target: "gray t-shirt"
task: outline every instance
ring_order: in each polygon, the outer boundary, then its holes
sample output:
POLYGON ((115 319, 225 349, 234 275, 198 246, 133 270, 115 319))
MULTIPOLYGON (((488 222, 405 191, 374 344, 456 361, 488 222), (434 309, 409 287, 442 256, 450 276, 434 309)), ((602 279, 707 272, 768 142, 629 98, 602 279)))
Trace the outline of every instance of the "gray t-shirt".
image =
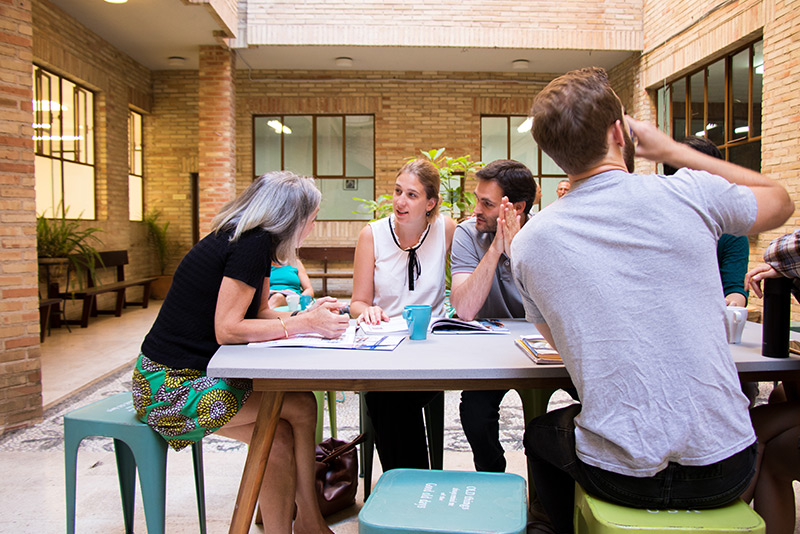
MULTIPOLYGON (((525 316, 525 312, 521 297, 512 277, 510 260, 503 253, 498 262, 489 292, 485 301, 475 317, 482 318, 521 318, 525 316)), ((451 247, 451 274, 463 273, 471 274, 476 268, 490 247, 495 236, 495 233, 481 233, 476 230, 474 218, 470 218, 456 226, 451 247)))
POLYGON ((737 453, 756 440, 724 332, 725 308, 716 257, 716 242, 722 233, 744 235, 755 221, 757 205, 751 189, 734 185, 715 175, 683 169, 673 176, 634 175, 612 170, 575 183, 570 193, 546 208, 521 229, 512 244, 513 270, 522 295, 529 322, 546 322, 584 405, 576 421, 576 450, 579 458, 588 464, 627 476, 651 477, 672 461, 685 465, 709 465, 737 453))

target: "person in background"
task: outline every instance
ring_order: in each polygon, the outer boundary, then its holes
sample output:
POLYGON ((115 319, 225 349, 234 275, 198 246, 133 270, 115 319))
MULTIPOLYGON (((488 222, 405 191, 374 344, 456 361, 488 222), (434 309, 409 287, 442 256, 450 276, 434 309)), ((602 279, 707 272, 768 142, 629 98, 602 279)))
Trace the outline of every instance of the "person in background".
MULTIPOLYGON (((390 216, 370 223, 360 232, 355 250, 353 288, 349 314, 360 322, 376 324, 402 314, 404 307, 411 304, 431 304, 433 317, 444 315, 446 257, 450 250, 455 224, 451 218, 439 214, 440 173, 429 161, 418 159, 406 163, 397 173, 392 204, 393 210, 390 216)), ((375 441, 383 471, 398 467, 428 469, 428 451, 422 410, 439 392, 368 392, 364 398, 376 432, 375 441)))
MULTIPOLYGON (((765 519, 768 534, 790 534, 794 532, 796 520, 793 481, 800 480, 800 401, 800 389, 797 382, 784 381, 774 388, 767 405, 758 406, 750 411, 760 445, 764 450, 757 482, 745 496, 746 501, 753 497, 753 508, 765 519)), ((775 238, 764 252, 764 263, 759 264, 749 271, 745 278, 745 285, 753 290, 757 297, 763 298, 762 280, 783 277, 793 279, 792 293, 800 300, 800 230, 775 238)))
POLYGON ((511 245, 512 266, 528 318, 560 354, 582 402, 549 412, 529 422, 523 439, 537 493, 547 517, 531 527, 534 531, 572 533, 575 481, 588 493, 623 506, 663 509, 714 508, 735 501, 749 487, 757 465, 756 437, 726 337, 715 246, 718 235, 758 233, 782 225, 795 208, 785 188, 759 173, 701 153, 675 141, 651 125, 628 118, 603 69, 589 68, 570 72, 553 80, 534 98, 532 132, 537 145, 567 173, 573 186, 570 193, 540 212, 519 231, 511 245), (633 175, 634 155, 683 168, 673 176, 633 175), (684 276, 689 264, 693 276, 684 276))
POLYGON ((556 193, 558 198, 560 198, 570 191, 571 187, 571 184, 569 180, 562 180, 558 183, 556 193))
POLYGON ((313 298, 314 292, 311 282, 301 261, 297 259, 295 264, 296 266, 288 264, 284 265, 273 263, 271 267, 270 278, 270 290, 269 303, 271 308, 275 308, 281 306, 287 306, 286 296, 291 292, 300 295, 307 295, 313 298))
MULTIPOLYGON (((478 184, 475 189, 476 201, 474 216, 459 224, 455 230, 451 254, 451 302, 459 318, 470 321, 476 318, 524 318, 522 301, 512 276, 509 248, 515 234, 531 218, 530 211, 537 194, 537 185, 529 169, 520 162, 509 160, 496 160, 477 172, 478 184)), ((508 390, 487 391, 476 390, 461 392, 460 415, 463 429, 473 453, 474 464, 477 471, 504 472, 506 465, 503 447, 499 439, 499 415, 501 402, 508 390)))
MULTIPOLYGON (((722 234, 717 243, 717 257, 726 305, 746 307, 748 298, 748 292, 744 282, 749 260, 749 242, 747 236, 735 236, 728 234, 722 234)), ((719 159, 724 159, 720 151, 713 142, 705 138, 693 136, 685 137, 681 142, 703 153, 719 159)), ((665 175, 674 175, 678 169, 666 163, 663 166, 665 175)))
MULTIPOLYGON (((161 435, 174 450, 179 450, 213 433, 250 443, 262 394, 252 391, 252 381, 208 377, 205 369, 220 345, 274 340, 301 333, 315 333, 331 339, 340 336, 348 326, 348 318, 338 315, 336 299, 321 298, 307 311, 292 314, 276 312, 268 306, 270 262, 291 263, 296 249, 312 230, 321 196, 312 179, 285 171, 267 173, 256 180, 238 197, 226 205, 212 222, 212 231, 191 249, 178 266, 170 291, 143 343, 133 374, 132 396, 138 417, 161 435)), ((258 500, 267 532, 332 534, 320 512, 315 489, 315 448, 316 402, 311 392, 286 393, 258 500)))

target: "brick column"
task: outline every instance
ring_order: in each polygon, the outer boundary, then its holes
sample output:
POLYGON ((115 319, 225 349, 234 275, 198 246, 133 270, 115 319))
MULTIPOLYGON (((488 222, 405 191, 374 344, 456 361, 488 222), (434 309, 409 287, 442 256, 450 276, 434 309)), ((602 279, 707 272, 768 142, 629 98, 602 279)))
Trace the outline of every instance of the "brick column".
POLYGON ((0 182, 3 192, 0 201, 0 433, 42 420, 42 409, 38 306, 38 275, 35 223, 34 151, 32 137, 32 29, 30 0, 0 0, 4 21, 0 33, 4 59, 0 63, 0 115, 0 182))
POLYGON ((233 51, 219 46, 202 46, 200 50, 199 67, 199 197, 200 238, 209 232, 211 220, 225 203, 234 198, 236 193, 235 182, 235 57, 233 51))

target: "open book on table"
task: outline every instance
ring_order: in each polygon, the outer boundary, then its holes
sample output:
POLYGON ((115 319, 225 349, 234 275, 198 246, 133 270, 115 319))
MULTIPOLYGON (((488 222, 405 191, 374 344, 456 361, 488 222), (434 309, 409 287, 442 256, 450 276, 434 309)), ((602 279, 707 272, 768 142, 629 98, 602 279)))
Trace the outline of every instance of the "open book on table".
POLYGON ((405 339, 405 335, 367 335, 362 332, 357 332, 356 327, 352 324, 341 337, 333 339, 327 339, 317 334, 298 334, 285 339, 280 339, 269 341, 248 343, 249 347, 295 347, 318 348, 348 349, 389 351, 393 350, 405 339))
MULTIPOLYGON (((480 319, 472 321, 465 321, 457 318, 433 317, 429 326, 429 332, 436 334, 486 333, 491 334, 504 334, 510 331, 499 321, 491 319, 480 319)), ((376 326, 362 323, 358 327, 367 335, 406 335, 408 331, 407 323, 402 316, 393 317, 387 322, 382 322, 376 326)))
POLYGON ((558 352, 546 342, 541 334, 534 334, 536 335, 522 336, 515 340, 515 344, 533 361, 538 364, 562 364, 563 362, 558 352))

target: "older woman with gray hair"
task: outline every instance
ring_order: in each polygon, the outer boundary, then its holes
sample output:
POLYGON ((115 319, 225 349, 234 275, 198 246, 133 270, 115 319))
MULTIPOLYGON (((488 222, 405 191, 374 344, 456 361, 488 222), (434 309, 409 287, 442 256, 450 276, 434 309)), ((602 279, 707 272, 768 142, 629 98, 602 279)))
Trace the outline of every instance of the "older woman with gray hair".
MULTIPOLYGON (((149 333, 145 337, 133 375, 133 399, 139 418, 161 435, 177 451, 213 432, 249 443, 258 411, 260 393, 253 391, 249 380, 216 379, 206 376, 207 364, 220 345, 274 340, 301 333, 316 333, 328 338, 341 336, 348 324, 348 317, 339 315, 336 299, 322 298, 306 311, 290 314, 268 308, 270 263, 290 263, 295 260, 295 251, 313 228, 321 196, 312 179, 284 171, 267 173, 256 180, 237 198, 224 207, 212 222, 213 230, 187 253, 175 272, 173 284, 149 333)), ((319 510, 314 486, 316 403, 312 393, 286 393, 259 499, 266 532, 292 533, 295 503, 297 507, 294 533, 331 533, 319 510)))

